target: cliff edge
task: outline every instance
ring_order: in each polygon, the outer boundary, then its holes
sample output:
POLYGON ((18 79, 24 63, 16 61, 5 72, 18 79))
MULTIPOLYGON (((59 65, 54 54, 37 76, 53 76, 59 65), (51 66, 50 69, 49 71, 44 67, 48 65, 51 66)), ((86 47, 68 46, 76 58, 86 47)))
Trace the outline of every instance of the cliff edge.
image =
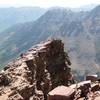
POLYGON ((4 68, 0 73, 0 100, 42 100, 47 99, 47 95, 51 90, 60 85, 68 86, 69 85, 73 83, 75 83, 71 74, 71 70, 69 66, 71 65, 68 55, 64 50, 64 45, 62 41, 60 40, 52 39, 54 40, 49 40, 45 42, 39 43, 41 44, 36 45, 31 48, 26 52, 21 54, 20 57, 7 64, 4 68))

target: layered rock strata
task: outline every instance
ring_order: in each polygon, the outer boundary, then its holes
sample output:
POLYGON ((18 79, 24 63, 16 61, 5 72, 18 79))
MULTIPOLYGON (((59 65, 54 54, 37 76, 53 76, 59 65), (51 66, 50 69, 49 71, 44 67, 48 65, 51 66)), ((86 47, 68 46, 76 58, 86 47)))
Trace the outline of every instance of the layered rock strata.
POLYGON ((41 44, 36 45, 31 48, 26 52, 21 54, 20 57, 7 64, 4 68, 0 73, 0 100, 45 100, 47 99, 47 95, 49 91, 60 85, 64 85, 67 86, 73 83, 74 82, 73 78, 71 74, 71 70, 69 66, 71 63, 69 59, 68 55, 64 50, 64 45, 62 41, 61 40, 57 40, 53 39, 55 40, 49 40, 45 42, 39 43, 41 44))

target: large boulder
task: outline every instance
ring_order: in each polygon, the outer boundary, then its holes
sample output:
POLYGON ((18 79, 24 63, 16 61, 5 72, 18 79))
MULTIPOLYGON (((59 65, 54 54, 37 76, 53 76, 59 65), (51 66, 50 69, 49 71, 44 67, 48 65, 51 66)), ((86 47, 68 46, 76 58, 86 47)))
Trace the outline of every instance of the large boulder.
POLYGON ((59 86, 57 87, 48 93, 48 100, 74 100, 75 90, 73 88, 64 86, 59 86))

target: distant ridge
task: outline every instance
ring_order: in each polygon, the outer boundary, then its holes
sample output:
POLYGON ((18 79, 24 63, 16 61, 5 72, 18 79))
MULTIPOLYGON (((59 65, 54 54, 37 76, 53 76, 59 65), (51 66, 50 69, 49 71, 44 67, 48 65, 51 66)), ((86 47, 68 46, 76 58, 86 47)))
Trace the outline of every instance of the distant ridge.
POLYGON ((2 42, 0 46, 0 51, 1 51, 0 55, 0 59, 1 63, 4 62, 6 63, 8 60, 13 58, 17 56, 17 55, 31 47, 32 45, 37 43, 41 41, 50 37, 58 37, 63 39, 65 43, 65 46, 69 52, 72 62, 72 68, 84 71, 84 70, 88 70, 88 73, 98 73, 99 71, 100 52, 100 48, 99 46, 100 42, 99 39, 96 38, 100 36, 100 24, 99 26, 100 19, 99 21, 100 17, 99 6, 96 7, 90 11, 82 12, 74 12, 69 10, 63 9, 56 9, 50 10, 48 11, 37 20, 34 22, 32 22, 24 24, 19 24, 12 27, 2 32, 3 36, 0 36, 0 40, 6 40, 2 42))
POLYGON ((9 27, 10 27, 16 24, 21 23, 33 21, 39 18, 40 16, 46 12, 46 9, 37 7, 26 7, 14 8, 16 7, 2 8, 0 6, 0 32, 8 28, 9 27))

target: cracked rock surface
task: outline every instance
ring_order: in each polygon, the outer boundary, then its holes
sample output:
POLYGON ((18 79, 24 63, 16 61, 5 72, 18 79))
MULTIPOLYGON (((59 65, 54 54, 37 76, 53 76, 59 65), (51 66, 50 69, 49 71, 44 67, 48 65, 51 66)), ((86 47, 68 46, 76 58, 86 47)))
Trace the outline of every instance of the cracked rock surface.
POLYGON ((73 83, 74 83, 74 81, 71 74, 71 70, 69 66, 71 65, 68 55, 64 50, 64 45, 62 41, 54 39, 55 40, 49 40, 45 42, 39 43, 41 44, 36 45, 31 48, 26 52, 21 54, 20 57, 7 64, 4 68, 0 73, 0 100, 47 100, 47 95, 49 91, 60 85, 68 86, 69 85, 73 83))

